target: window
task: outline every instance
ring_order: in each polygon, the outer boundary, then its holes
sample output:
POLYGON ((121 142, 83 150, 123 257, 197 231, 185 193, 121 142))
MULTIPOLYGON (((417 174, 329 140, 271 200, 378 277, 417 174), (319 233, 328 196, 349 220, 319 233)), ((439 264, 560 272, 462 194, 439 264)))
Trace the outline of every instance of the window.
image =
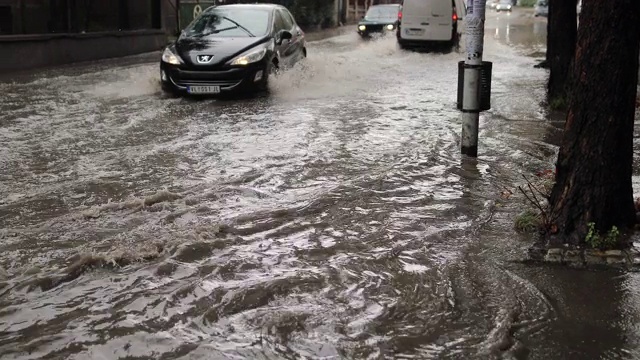
POLYGON ((13 33, 13 29, 12 8, 9 6, 2 6, 0 9, 0 34, 7 35, 13 33))
POLYGON ((285 29, 289 30, 293 28, 294 26, 294 22, 290 14, 285 10, 279 10, 278 12, 280 13, 284 22, 285 28, 285 29))
POLYGON ((275 18, 274 19, 274 28, 275 32, 278 32, 282 30, 287 30, 290 28, 287 28, 284 20, 282 16, 280 11, 276 11, 274 14, 275 18))
POLYGON ((265 10, 247 9, 211 8, 186 28, 185 32, 193 35, 204 36, 233 37, 248 37, 265 35, 268 31, 269 19, 269 12, 265 10))

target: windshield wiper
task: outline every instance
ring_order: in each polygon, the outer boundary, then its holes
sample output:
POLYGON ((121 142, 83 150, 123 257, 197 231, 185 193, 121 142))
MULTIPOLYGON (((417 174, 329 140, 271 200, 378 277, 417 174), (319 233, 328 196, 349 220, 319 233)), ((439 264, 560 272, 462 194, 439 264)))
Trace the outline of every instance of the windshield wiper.
POLYGON ((214 29, 208 34, 214 34, 225 31, 238 28, 238 26, 231 26, 233 27, 229 27, 220 29, 214 29))
POLYGON ((235 21, 226 17, 222 17, 222 18, 231 22, 235 24, 239 28, 240 28, 246 32, 250 37, 255 37, 255 35, 253 34, 246 28, 235 21))

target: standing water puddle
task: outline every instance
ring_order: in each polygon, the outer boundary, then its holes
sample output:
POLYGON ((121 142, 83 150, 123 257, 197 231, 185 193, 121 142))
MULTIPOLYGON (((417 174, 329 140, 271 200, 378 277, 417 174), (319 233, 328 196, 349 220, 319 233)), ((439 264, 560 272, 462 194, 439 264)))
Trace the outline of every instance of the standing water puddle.
POLYGON ((274 80, 270 96, 236 101, 165 99, 156 83, 157 63, 130 63, 120 68, 93 64, 76 75, 70 68, 32 81, 0 84, 3 98, 0 114, 0 263, 5 270, 0 275, 0 357, 9 359, 190 358, 499 358, 592 357, 625 358, 636 345, 636 276, 525 267, 506 261, 520 256, 526 244, 513 235, 511 218, 521 204, 500 199, 500 192, 518 181, 518 173, 550 168, 557 150, 549 141, 560 133, 539 105, 544 93, 545 71, 533 68, 535 61, 488 37, 485 56, 494 62, 493 109, 481 118, 481 155, 475 162, 459 156, 459 114, 455 107, 458 54, 424 54, 399 51, 393 38, 364 43, 349 35, 310 44, 308 63, 274 80))

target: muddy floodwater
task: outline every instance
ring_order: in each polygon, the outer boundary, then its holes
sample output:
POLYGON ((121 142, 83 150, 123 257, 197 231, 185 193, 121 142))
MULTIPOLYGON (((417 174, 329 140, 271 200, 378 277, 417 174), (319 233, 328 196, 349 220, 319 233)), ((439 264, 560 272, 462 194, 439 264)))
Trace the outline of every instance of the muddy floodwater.
POLYGON ((501 196, 522 182, 521 175, 552 168, 563 124, 541 107, 547 72, 533 67, 544 56, 546 21, 519 9, 510 14, 488 14, 484 59, 494 62, 492 109, 482 114, 478 160, 463 159, 460 154, 460 114, 455 108, 458 53, 419 53, 399 50, 393 37, 363 42, 353 33, 310 43, 307 63, 273 80, 269 96, 239 100, 196 100, 164 97, 158 86, 158 53, 14 75, 0 82, 0 359, 640 359, 640 276, 616 271, 581 271, 519 264, 529 242, 513 230, 513 217, 524 207, 521 198, 501 196))

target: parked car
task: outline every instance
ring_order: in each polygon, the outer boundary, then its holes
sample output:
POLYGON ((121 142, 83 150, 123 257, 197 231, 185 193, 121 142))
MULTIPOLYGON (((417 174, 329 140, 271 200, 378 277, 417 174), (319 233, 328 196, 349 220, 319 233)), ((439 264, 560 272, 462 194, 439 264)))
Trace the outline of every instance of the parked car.
POLYGON ((389 4, 387 5, 375 5, 370 7, 365 15, 358 24, 358 28, 357 32, 363 37, 367 37, 373 34, 384 34, 390 31, 395 31, 399 22, 399 17, 401 6, 398 4, 389 4))
POLYGON ((269 78, 276 70, 285 69, 292 66, 307 55, 305 35, 289 11, 283 6, 271 4, 234 4, 209 7, 185 29, 176 41, 165 48, 160 63, 162 89, 169 92, 198 95, 203 94, 218 94, 224 92, 253 92, 267 88, 269 78))
POLYGON ((547 0, 538 0, 534 8, 534 16, 537 17, 542 16, 547 17, 548 15, 548 4, 547 0))
POLYGON ((510 0, 500 0, 500 2, 496 5, 495 9, 498 13, 499 12, 503 11, 512 12, 512 6, 513 8, 512 1, 510 0))
POLYGON ((399 23, 396 34, 398 42, 401 48, 405 48, 424 45, 430 43, 446 43, 454 46, 458 44, 463 26, 463 18, 466 13, 466 6, 464 0, 432 0, 428 1, 420 0, 404 0, 401 10, 399 23))

